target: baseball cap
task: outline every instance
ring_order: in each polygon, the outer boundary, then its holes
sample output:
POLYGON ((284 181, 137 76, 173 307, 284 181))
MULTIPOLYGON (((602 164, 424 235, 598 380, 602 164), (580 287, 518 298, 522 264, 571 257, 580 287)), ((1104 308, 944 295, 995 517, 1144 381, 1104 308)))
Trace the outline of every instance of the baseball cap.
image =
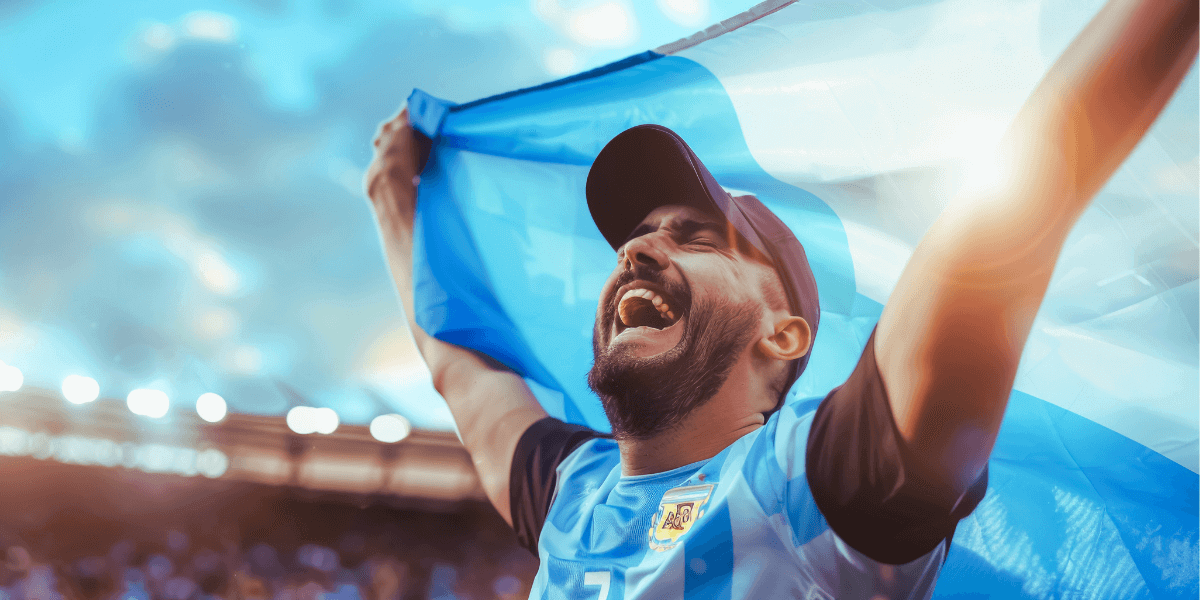
MULTIPOLYGON (((754 196, 733 196, 722 188, 685 141, 675 132, 660 125, 638 125, 617 135, 600 151, 589 172, 586 185, 586 197, 593 221, 613 249, 619 248, 645 217, 656 208, 667 205, 685 205, 709 213, 720 213, 744 239, 770 259, 783 284, 793 313, 808 321, 814 340, 821 315, 816 284, 803 247, 788 226, 754 196)), ((784 393, 805 369, 811 355, 811 350, 796 361, 784 393)))

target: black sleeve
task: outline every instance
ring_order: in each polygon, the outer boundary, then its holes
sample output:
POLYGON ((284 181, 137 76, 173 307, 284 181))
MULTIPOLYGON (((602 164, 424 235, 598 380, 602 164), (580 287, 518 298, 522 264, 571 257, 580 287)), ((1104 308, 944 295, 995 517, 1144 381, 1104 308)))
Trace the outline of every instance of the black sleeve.
POLYGON ((521 437, 514 453, 510 475, 510 508, 513 527, 521 544, 536 555, 541 530, 555 494, 557 482, 556 470, 559 465, 571 452, 590 439, 603 436, 599 432, 577 425, 569 424, 551 417, 546 417, 532 424, 521 437))
POLYGON ((846 383, 831 392, 817 409, 807 442, 806 472, 813 497, 831 529, 848 545, 876 561, 889 564, 903 564, 919 558, 952 538, 958 521, 972 512, 987 491, 987 467, 962 496, 948 486, 935 484, 917 470, 895 425, 890 404, 875 360, 873 332, 858 364, 846 383))

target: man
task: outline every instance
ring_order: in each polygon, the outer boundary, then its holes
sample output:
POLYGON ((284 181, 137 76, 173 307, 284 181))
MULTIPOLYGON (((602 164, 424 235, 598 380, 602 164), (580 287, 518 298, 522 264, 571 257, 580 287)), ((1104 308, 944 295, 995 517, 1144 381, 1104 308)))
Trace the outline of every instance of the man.
POLYGON ((430 338, 412 321, 411 244, 421 150, 404 113, 382 127, 366 182, 396 283, 416 341, 453 413, 489 499, 542 561, 532 596, 610 599, 696 597, 921 598, 930 596, 958 520, 970 513, 986 491, 986 464, 1008 401, 1019 358, 1063 241, 1077 218, 1160 112, 1197 53, 1197 3, 1174 0, 1112 0, 1056 62, 1011 125, 997 154, 1008 179, 987 187, 969 185, 931 227, 906 267, 852 376, 814 408, 810 402, 781 405, 786 392, 804 368, 820 316, 815 285, 802 248, 787 227, 752 197, 729 197, 678 134, 654 125, 634 127, 613 138, 595 159, 585 189, 593 220, 617 252, 617 263, 600 296, 594 335, 595 362, 588 378, 614 429, 611 437, 548 418, 520 377, 483 355, 430 338))

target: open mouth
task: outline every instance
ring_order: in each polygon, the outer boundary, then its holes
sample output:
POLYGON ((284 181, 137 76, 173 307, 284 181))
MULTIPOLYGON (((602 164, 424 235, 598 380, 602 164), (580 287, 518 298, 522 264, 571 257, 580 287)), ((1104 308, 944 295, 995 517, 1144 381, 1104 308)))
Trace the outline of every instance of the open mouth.
POLYGON ((617 306, 617 317, 616 322, 618 335, 628 329, 645 328, 660 330, 665 329, 677 323, 683 317, 683 307, 673 298, 664 292, 642 287, 634 287, 624 292, 617 306))

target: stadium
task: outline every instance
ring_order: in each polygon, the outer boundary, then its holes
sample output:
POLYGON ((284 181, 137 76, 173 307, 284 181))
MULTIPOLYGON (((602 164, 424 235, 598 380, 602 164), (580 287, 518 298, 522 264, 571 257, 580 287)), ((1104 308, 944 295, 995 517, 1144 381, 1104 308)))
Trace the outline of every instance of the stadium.
MULTIPOLYGON (((1194 598, 1200 591, 1200 420, 1199 95, 1195 10, 1133 0, 924 0, 876 2, 713 0, 533 0, 473 1, 178 0, 111 5, 23 0, 0 4, 0 597, 0 600, 356 600, 568 598, 1194 598), (911 275, 950 214, 985 212, 998 236, 1051 223, 1057 213, 1008 227, 992 201, 1036 169, 1006 160, 1022 125, 1052 120, 1029 107, 1070 101, 1071 84, 1087 80, 1100 107, 1064 128, 1090 153, 1129 106, 1130 121, 1056 243, 1037 247, 1043 289, 1005 334, 1019 341, 991 429, 972 420, 945 454, 980 457, 942 499, 943 473, 913 468, 920 443, 906 427, 889 339, 912 338, 901 300, 938 296, 911 275), (753 263, 775 272, 783 288, 766 298, 801 320, 799 347, 768 347, 787 374, 751 428, 708 452, 706 431, 681 437, 705 405, 665 414, 661 429, 631 430, 623 414, 658 417, 650 391, 621 406, 626 379, 596 376, 608 345, 696 344, 711 310, 705 289, 742 293, 753 263), (858 462, 816 463, 827 437, 893 456, 861 476, 873 482, 897 469, 903 516, 946 504, 935 525, 873 510, 866 484, 824 491, 816 473, 851 482, 858 462), (663 233, 690 226, 719 230, 740 271, 707 287, 701 270, 647 277, 642 266, 701 264, 663 233), (871 376, 888 415, 878 450, 831 416, 871 376), (666 196, 686 187, 690 197, 629 210, 624 177, 666 196), (670 152, 619 139, 649 126, 678 141, 670 152), (673 151, 690 171, 675 183, 673 151), (667 473, 679 481, 635 488, 667 473), (517 388, 529 406, 507 404, 517 388)), ((732 397, 723 377, 758 391, 755 367, 686 359, 653 374, 664 381, 693 362, 722 375, 703 399, 732 397)), ((1084 150, 1063 150, 1071 174, 1088 173, 1084 150)), ((970 353, 956 346, 957 386, 967 386, 970 353)), ((955 339, 982 339, 987 328, 969 320, 955 339)), ((986 227, 965 248, 995 243, 986 227)), ((1038 145, 1038 165, 1061 156, 1038 145)), ((710 422, 739 422, 722 408, 710 422)))

